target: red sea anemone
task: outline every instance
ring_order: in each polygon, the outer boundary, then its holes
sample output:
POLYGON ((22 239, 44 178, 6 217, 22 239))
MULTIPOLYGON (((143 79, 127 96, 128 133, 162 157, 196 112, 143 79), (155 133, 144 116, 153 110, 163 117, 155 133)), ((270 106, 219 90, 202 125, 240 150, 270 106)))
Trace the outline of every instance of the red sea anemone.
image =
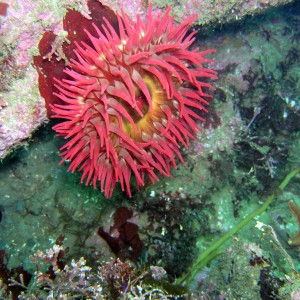
POLYGON ((197 49, 188 50, 195 38, 196 30, 187 35, 191 23, 195 21, 196 16, 191 17, 179 25, 175 25, 173 17, 169 16, 171 8, 167 8, 166 13, 153 18, 151 6, 143 23, 139 14, 134 22, 123 12, 117 16, 119 30, 115 30, 106 18, 100 28, 93 24, 98 35, 94 36, 88 31, 84 29, 90 42, 76 43, 76 59, 71 59, 64 71, 67 75, 67 79, 57 80, 55 95, 62 100, 63 104, 52 104, 53 117, 66 120, 53 127, 57 133, 69 140, 61 149, 62 161, 70 161, 69 171, 73 172, 77 169, 82 172, 81 182, 85 181, 88 186, 91 182, 95 189, 98 181, 106 197, 110 197, 117 182, 131 197, 130 181, 132 174, 136 181, 137 188, 143 185, 147 177, 152 182, 158 179, 157 174, 171 176, 170 169, 176 166, 176 155, 183 164, 184 162, 179 150, 181 145, 188 147, 190 139, 193 139, 198 128, 197 120, 204 121, 199 115, 199 111, 207 112, 205 106, 209 103, 203 98, 211 98, 202 90, 212 86, 200 81, 200 78, 215 78, 217 73, 203 67, 201 63, 210 62, 203 56, 215 50, 209 50, 201 52, 197 49))

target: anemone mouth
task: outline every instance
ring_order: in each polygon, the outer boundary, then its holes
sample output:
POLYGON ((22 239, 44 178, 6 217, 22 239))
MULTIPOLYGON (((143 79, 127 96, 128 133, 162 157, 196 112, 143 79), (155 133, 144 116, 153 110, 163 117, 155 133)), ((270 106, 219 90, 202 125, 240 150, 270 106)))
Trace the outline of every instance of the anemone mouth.
MULTIPOLYGON (((120 99, 122 105, 126 110, 132 118, 136 125, 141 120, 142 120, 148 112, 149 110, 149 105, 147 102, 146 97, 142 90, 138 87, 135 84, 135 97, 136 107, 134 107, 120 99)), ((125 117, 123 118, 124 123, 126 128, 129 124, 125 117)), ((150 90, 150 95, 152 98, 152 94, 150 90)))
POLYGON ((142 134, 153 135, 156 131, 154 124, 157 122, 161 123, 166 116, 161 109, 161 105, 166 104, 171 105, 171 101, 168 99, 166 94, 159 80, 153 75, 143 74, 142 77, 146 85, 152 101, 150 106, 143 91, 136 87, 136 101, 138 109, 143 113, 139 114, 138 110, 127 104, 125 107, 127 111, 131 116, 135 123, 137 131, 133 127, 126 118, 123 118, 123 126, 122 128, 125 134, 131 138, 136 141, 142 141, 142 134))

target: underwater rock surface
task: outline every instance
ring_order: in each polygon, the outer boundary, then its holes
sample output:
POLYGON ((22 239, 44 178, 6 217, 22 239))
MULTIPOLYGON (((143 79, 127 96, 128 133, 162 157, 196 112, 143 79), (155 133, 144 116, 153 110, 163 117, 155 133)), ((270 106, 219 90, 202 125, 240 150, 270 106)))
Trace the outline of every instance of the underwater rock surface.
MULTIPOLYGON (((147 185, 139 192, 134 189, 130 200, 117 188, 111 200, 107 201, 99 191, 79 184, 80 175, 67 173, 68 161, 58 168, 58 150, 63 143, 62 139, 53 136, 52 121, 35 133, 29 147, 22 147, 4 160, 0 166, 0 247, 9 257, 8 270, 21 265, 32 274, 36 271, 29 257, 35 253, 35 257, 43 260, 46 249, 53 249, 47 254, 50 258, 60 252, 62 245, 53 245, 61 235, 65 235, 63 247, 67 250, 62 260, 69 266, 68 272, 60 272, 52 286, 55 292, 72 293, 61 282, 75 270, 86 281, 84 274, 97 274, 84 266, 98 266, 102 260, 107 262, 101 268, 101 278, 118 275, 107 272, 114 266, 128 275, 132 270, 127 263, 135 268, 137 277, 144 273, 144 268, 158 266, 157 275, 163 274, 168 284, 187 273, 198 256, 239 224, 254 211, 264 205, 270 195, 277 195, 269 208, 228 240, 213 256, 209 264, 197 272, 188 297, 187 290, 171 291, 160 283, 159 289, 164 289, 165 294, 182 295, 188 299, 297 299, 300 290, 299 273, 299 245, 292 245, 289 240, 299 232, 297 221, 289 207, 290 201, 300 207, 300 183, 298 173, 283 192, 278 190, 278 186, 290 171, 300 166, 300 117, 299 113, 300 77, 300 5, 295 3, 234 23, 212 28, 198 33, 196 43, 201 49, 216 48, 217 52, 214 57, 217 62, 209 67, 218 71, 214 100, 211 104, 203 133, 199 134, 189 149, 181 151, 186 164, 172 171, 173 178, 163 178, 154 185, 147 185)), ((119 285, 114 292, 122 294, 124 286, 135 289, 126 282, 119 285)), ((0 114, 5 115, 9 105, 4 103, 0 114)), ((104 295, 108 292, 98 287, 98 293, 104 295)), ((151 288, 158 287, 152 282, 151 288)))

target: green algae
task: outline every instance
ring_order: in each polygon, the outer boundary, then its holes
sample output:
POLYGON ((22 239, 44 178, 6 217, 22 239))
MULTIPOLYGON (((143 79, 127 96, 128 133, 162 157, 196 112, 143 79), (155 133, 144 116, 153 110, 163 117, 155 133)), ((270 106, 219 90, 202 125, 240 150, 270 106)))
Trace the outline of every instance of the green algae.
MULTIPOLYGON (((177 280, 177 283, 181 284, 185 284, 189 286, 194 278, 195 278, 197 273, 203 268, 213 259, 221 253, 220 247, 224 245, 227 240, 234 235, 251 221, 255 218, 263 213, 269 206, 274 200, 278 193, 275 193, 270 196, 267 199, 259 208, 245 218, 236 226, 219 239, 213 244, 200 254, 187 273, 177 280)), ((295 177, 300 171, 300 167, 290 172, 285 178, 279 186, 278 189, 279 192, 283 191, 293 177, 295 177)))

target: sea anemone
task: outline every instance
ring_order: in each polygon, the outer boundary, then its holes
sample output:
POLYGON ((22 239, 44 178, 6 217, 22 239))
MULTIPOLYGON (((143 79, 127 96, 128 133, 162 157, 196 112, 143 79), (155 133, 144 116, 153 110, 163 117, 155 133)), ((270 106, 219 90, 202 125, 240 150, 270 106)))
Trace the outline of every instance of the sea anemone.
POLYGON ((71 59, 64 71, 69 78, 56 81, 57 93, 53 93, 64 103, 52 105, 53 117, 66 120, 53 127, 57 134, 70 140, 61 148, 63 158, 61 162, 70 161, 68 170, 73 172, 77 169, 82 172, 81 182, 91 183, 96 188, 98 180, 105 197, 111 197, 116 183, 120 183, 121 189, 131 197, 130 178, 135 177, 137 189, 144 185, 146 178, 152 183, 158 180, 159 174, 171 177, 170 167, 177 167, 176 156, 185 164, 179 149, 182 144, 186 149, 198 130, 197 120, 203 121, 200 111, 206 112, 207 100, 210 96, 203 91, 213 86, 198 79, 202 78, 215 78, 217 73, 203 67, 202 63, 212 61, 203 57, 214 50, 201 51, 197 49, 189 50, 197 31, 187 33, 197 16, 192 16, 179 25, 174 24, 174 18, 169 15, 172 8, 168 7, 165 14, 153 18, 151 5, 143 23, 139 14, 134 22, 123 10, 118 16, 118 30, 114 29, 107 19, 103 18, 104 24, 99 28, 93 23, 97 36, 84 29, 89 39, 89 43, 76 43, 76 59, 71 59))

